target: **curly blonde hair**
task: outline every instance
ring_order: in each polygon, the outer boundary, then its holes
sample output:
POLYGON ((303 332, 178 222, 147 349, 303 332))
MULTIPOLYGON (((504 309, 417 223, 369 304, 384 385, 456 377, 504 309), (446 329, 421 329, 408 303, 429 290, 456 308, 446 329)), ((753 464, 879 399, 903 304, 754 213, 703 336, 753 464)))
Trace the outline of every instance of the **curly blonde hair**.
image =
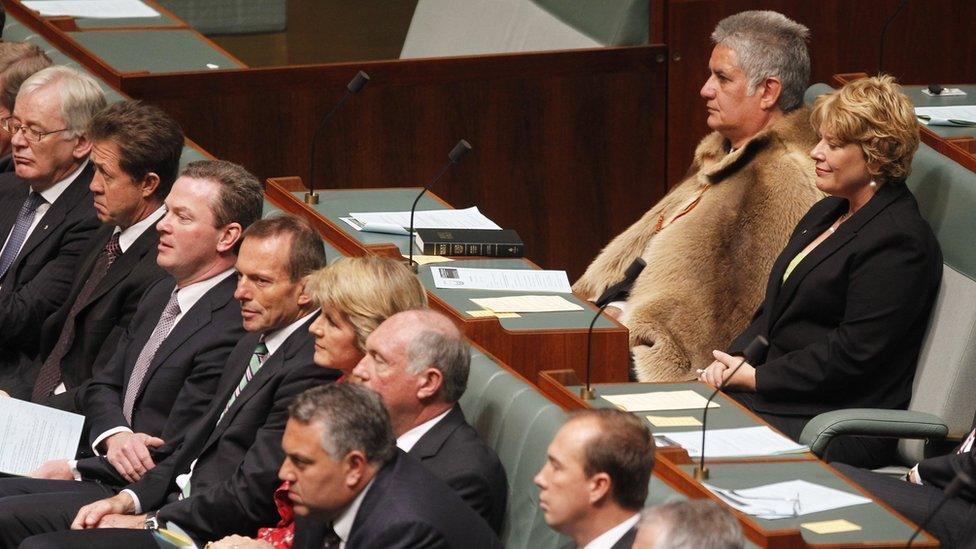
POLYGON ((418 278, 400 262, 390 259, 368 256, 341 258, 334 263, 313 273, 310 277, 307 288, 313 300, 320 306, 327 304, 337 309, 354 328, 357 348, 364 353, 366 338, 387 318, 399 312, 427 307, 426 293, 418 278))
POLYGON ((844 144, 854 143, 859 145, 868 164, 869 173, 886 181, 905 179, 910 173, 912 158, 919 145, 919 128, 913 105, 903 93, 893 77, 886 74, 850 82, 841 89, 818 97, 811 112, 811 124, 815 130, 844 144))

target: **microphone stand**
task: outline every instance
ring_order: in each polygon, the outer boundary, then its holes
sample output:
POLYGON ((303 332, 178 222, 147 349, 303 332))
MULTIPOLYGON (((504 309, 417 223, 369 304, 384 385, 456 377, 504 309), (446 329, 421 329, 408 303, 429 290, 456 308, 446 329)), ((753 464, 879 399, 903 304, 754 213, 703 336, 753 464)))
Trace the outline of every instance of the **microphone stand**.
POLYGON ((431 182, 426 185, 416 197, 411 207, 410 214, 410 221, 407 238, 408 238, 408 255, 407 266, 416 274, 418 271, 418 264, 413 260, 414 236, 414 219, 416 207, 420 199, 447 171, 452 166, 460 162, 472 149, 471 145, 465 140, 461 139, 450 152, 448 156, 448 162, 444 165, 431 182))
POLYGON ((309 190, 304 196, 305 203, 310 204, 319 204, 319 196, 314 187, 315 147, 321 132, 330 118, 335 114, 348 99, 353 94, 359 92, 369 81, 369 75, 363 71, 358 71, 352 80, 346 85, 347 91, 328 113, 323 118, 320 122, 313 135, 310 148, 310 166, 308 186, 309 190))

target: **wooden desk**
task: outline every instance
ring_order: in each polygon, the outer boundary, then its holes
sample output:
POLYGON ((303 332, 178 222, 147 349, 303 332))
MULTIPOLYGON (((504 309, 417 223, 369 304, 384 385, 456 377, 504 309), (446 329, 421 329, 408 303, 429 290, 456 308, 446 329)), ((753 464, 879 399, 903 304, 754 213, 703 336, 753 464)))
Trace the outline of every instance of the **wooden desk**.
MULTIPOLYGON (((565 296, 571 301, 583 307, 583 311, 556 313, 527 313, 518 318, 474 318, 466 312, 478 309, 469 298, 499 295, 491 292, 437 289, 433 284, 429 266, 419 268, 419 277, 427 288, 430 304, 462 325, 469 339, 483 346, 534 383, 539 371, 555 367, 572 368, 582 376, 585 370, 588 326, 596 310, 591 304, 573 295, 565 296)), ((270 179, 265 186, 268 198, 280 209, 307 218, 335 248, 350 256, 373 255, 400 259, 407 250, 407 238, 355 231, 339 218, 353 211, 389 211, 408 210, 419 189, 380 189, 321 191, 319 204, 312 206, 302 200, 303 191, 294 179, 270 179)), ((597 321, 592 338, 593 379, 601 381, 626 381, 629 357, 628 330, 610 317, 604 316, 597 321)), ((539 268, 533 263, 523 259, 460 258, 451 265, 490 268, 539 268)), ((428 193, 419 205, 419 209, 443 209, 451 206, 435 195, 428 193)), ((504 292, 515 296, 520 292, 504 292)))
MULTIPOLYGON (((682 448, 658 447, 655 472, 674 489, 694 499, 707 498, 725 506, 736 516, 748 538, 761 547, 778 548, 811 547, 902 547, 915 529, 914 525, 882 502, 866 505, 848 507, 786 519, 766 520, 744 514, 727 506, 694 477, 695 463, 682 448), (835 534, 818 534, 800 527, 802 523, 845 518, 862 527, 861 531, 835 534)), ((716 458, 705 461, 710 473, 708 483, 725 488, 739 489, 801 478, 824 486, 872 496, 810 453, 803 454, 746 458, 716 458)), ((539 387, 543 393, 568 410, 611 407, 600 395, 633 393, 652 387, 670 390, 693 390, 704 396, 711 394, 711 388, 698 382, 682 383, 652 383, 596 384, 597 399, 586 401, 579 397, 579 381, 574 372, 562 370, 540 372, 539 387)), ((721 407, 710 409, 708 428, 735 428, 767 424, 758 416, 721 392, 715 399, 721 407)), ((660 416, 691 416, 701 420, 702 410, 655 411, 660 416)), ((939 542, 923 533, 912 546, 937 547, 939 542)), ((688 427, 651 427, 655 434, 692 430, 688 427)))

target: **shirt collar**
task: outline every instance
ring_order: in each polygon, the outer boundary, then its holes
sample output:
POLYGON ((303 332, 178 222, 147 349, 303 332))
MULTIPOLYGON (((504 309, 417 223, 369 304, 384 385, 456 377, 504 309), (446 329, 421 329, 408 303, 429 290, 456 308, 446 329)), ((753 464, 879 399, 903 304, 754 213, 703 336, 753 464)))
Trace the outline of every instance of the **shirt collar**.
POLYGON ((54 203, 67 188, 81 173, 87 166, 88 162, 86 159, 76 170, 60 181, 56 183, 47 189, 39 192, 46 202, 53 205, 54 203))
POLYGON ((176 295, 181 313, 185 313, 210 290, 234 272, 234 268, 230 268, 210 278, 190 284, 182 288, 179 288, 176 295))
POLYGON ((445 412, 407 431, 397 438, 396 446, 406 453, 410 451, 420 439, 449 413, 452 408, 448 408, 445 412))
POLYGON ((344 545, 347 543, 350 536, 352 527, 359 509, 366 494, 375 480, 375 475, 352 502, 337 518, 333 523, 333 530, 340 539, 344 545))
POLYGON ((268 350, 267 356, 269 357, 275 353, 275 352, 293 332, 294 332, 311 316, 317 313, 320 309, 317 309, 303 316, 287 326, 271 332, 266 333, 264 337, 264 342, 268 350))
POLYGON ((153 225, 166 213, 165 206, 161 206, 151 213, 147 217, 124 230, 117 226, 114 233, 119 233, 119 246, 123 254, 147 229, 153 225))
POLYGON ((632 528, 636 525, 640 518, 640 514, 636 513, 631 517, 605 532, 594 539, 583 548, 585 549, 610 549, 632 528))

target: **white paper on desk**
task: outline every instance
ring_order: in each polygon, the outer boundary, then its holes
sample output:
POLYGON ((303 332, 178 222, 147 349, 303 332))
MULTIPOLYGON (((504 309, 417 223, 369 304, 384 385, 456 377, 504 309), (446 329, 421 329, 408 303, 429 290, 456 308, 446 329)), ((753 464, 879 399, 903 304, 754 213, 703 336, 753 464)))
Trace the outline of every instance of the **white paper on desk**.
POLYGON ((792 480, 752 488, 732 490, 724 489, 706 483, 702 484, 729 505, 745 513, 768 520, 787 518, 872 502, 869 498, 802 480, 792 480))
POLYGON ((573 303, 559 295, 525 295, 521 296, 514 296, 491 298, 478 298, 469 300, 483 308, 498 313, 555 312, 583 310, 582 306, 573 303))
MULTIPOLYGON (((452 209, 421 211, 416 211, 414 218, 414 228, 471 229, 479 229, 500 230, 501 228, 481 213, 477 207, 473 207, 465 209, 452 209)), ((410 211, 399 211, 397 212, 350 212, 349 218, 341 218, 359 231, 374 232, 405 235, 409 234, 406 229, 410 226, 410 211)))
POLYGON ((915 107, 915 112, 922 122, 928 125, 934 125, 962 127, 976 125, 976 105, 964 105, 962 106, 915 107))
MULTIPOLYGON (((602 395, 603 398, 618 407, 628 412, 698 409, 704 409, 707 399, 693 390, 676 390, 674 391, 658 391, 646 393, 611 395, 602 395)), ((709 408, 718 408, 719 404, 713 401, 709 404, 709 408)))
POLYGON ((42 0, 40 1, 24 1, 23 5, 29 9, 37 11, 43 16, 68 16, 107 19, 120 18, 159 17, 160 15, 157 11, 138 0, 42 0))
POLYGON ((437 266, 430 268, 436 288, 454 289, 545 292, 568 293, 572 291, 565 271, 525 269, 499 269, 446 267, 437 266))
MULTIPOLYGON (((766 426, 708 430, 705 443, 706 453, 706 458, 716 458, 777 455, 807 451, 807 447, 796 443, 766 426)), ((696 457, 701 455, 702 434, 701 430, 680 432, 670 432, 666 435, 683 447, 690 456, 696 457)))
POLYGON ((26 475, 33 471, 44 462, 53 459, 73 459, 77 450, 84 421, 84 416, 4 396, 0 401, 0 466, 0 472, 17 475, 26 475))

